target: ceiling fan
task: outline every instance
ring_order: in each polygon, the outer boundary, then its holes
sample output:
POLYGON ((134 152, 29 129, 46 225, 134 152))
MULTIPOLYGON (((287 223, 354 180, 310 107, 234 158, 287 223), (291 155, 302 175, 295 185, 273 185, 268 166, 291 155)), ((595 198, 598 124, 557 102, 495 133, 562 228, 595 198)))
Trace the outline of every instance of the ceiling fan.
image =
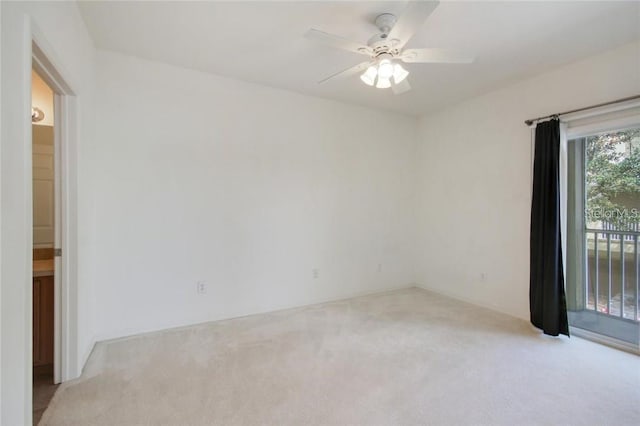
POLYGON ((404 49, 406 44, 440 3, 437 1, 410 1, 408 5, 398 19, 394 14, 386 13, 377 16, 375 23, 380 32, 369 39, 367 44, 358 43, 344 38, 315 29, 311 29, 304 35, 308 39, 323 43, 333 47, 368 56, 368 60, 332 75, 318 82, 323 83, 331 79, 348 77, 362 72, 360 78, 367 85, 382 89, 391 88, 395 94, 401 94, 411 89, 407 79, 409 72, 402 67, 401 62, 408 63, 470 63, 474 61, 474 56, 464 52, 446 49, 430 48, 404 49))

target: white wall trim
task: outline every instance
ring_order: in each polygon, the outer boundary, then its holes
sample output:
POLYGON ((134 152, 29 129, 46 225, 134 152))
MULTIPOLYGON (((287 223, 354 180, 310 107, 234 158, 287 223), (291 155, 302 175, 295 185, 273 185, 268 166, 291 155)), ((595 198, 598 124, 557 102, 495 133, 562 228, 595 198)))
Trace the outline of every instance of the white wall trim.
POLYGON ((475 299, 459 295, 455 293, 432 288, 426 285, 416 284, 416 288, 417 288, 440 295, 449 298, 464 302, 472 305, 487 309, 507 315, 511 317, 520 319, 525 321, 529 321, 529 318, 503 309, 499 306, 494 304, 486 303, 482 303, 475 299))
POLYGON ((31 23, 31 30, 33 67, 54 91, 54 102, 55 180, 56 201, 55 238, 56 247, 61 248, 63 255, 55 258, 55 315, 54 382, 66 381, 78 377, 82 368, 78 364, 77 317, 77 285, 74 272, 77 267, 76 221, 72 219, 75 215, 76 184, 73 178, 76 174, 76 156, 78 129, 76 100, 70 77, 58 60, 55 52, 35 23, 31 23))
POLYGON ((90 343, 86 346, 78 363, 78 369, 76 377, 81 377, 79 376, 83 373, 89 359, 97 343, 96 339, 91 339, 90 343))
POLYGON ((606 114, 618 112, 640 107, 640 99, 634 99, 605 106, 593 108, 587 110, 563 115, 561 118, 562 121, 573 122, 571 121, 581 120, 592 117, 597 117, 606 114))
MULTIPOLYGON (((39 67, 43 77, 49 78, 48 83, 65 95, 73 95, 69 85, 70 78, 61 66, 54 51, 29 14, 17 12, 14 18, 5 18, 2 24, 3 41, 2 46, 2 77, 3 81, 2 104, 2 166, 0 170, 3 185, 1 194, 2 218, 0 225, 2 236, 0 292, 2 296, 0 314, 2 318, 1 375, 2 409, 0 423, 9 425, 32 424, 32 197, 32 134, 30 114, 31 102, 31 78, 32 66, 39 67)), ((75 320, 76 299, 75 288, 68 289, 68 302, 65 308, 70 314, 60 315, 61 320, 68 322, 69 329, 62 350, 63 369, 59 372, 63 380, 77 376, 77 336, 75 320)), ((72 120, 61 125, 62 138, 72 142, 61 146, 68 156, 60 159, 64 162, 69 159, 66 169, 74 172, 71 179, 63 177, 63 182, 67 187, 67 195, 72 194, 75 201, 75 154, 78 123, 72 120)), ((75 105, 70 96, 63 96, 61 107, 68 117, 75 117, 75 105)), ((75 234, 67 235, 67 252, 75 247, 75 234)), ((69 264, 65 266, 67 277, 75 275, 69 264)), ((64 214, 76 213, 74 204, 64 214)))
POLYGON ((2 21, 3 40, 2 49, 3 59, 3 82, 11 82, 12 91, 3 90, 2 166, 0 170, 2 178, 2 199, 0 204, 3 208, 2 223, 2 276, 1 281, 2 305, 0 311, 2 318, 2 391, 3 397, 2 424, 30 424, 32 420, 31 402, 32 362, 32 333, 29 328, 32 323, 32 286, 31 282, 32 258, 32 228, 30 220, 32 215, 31 184, 31 122, 29 114, 31 103, 31 21, 28 15, 20 14, 15 19, 2 21))
POLYGON ((108 335, 100 336, 88 350, 87 357, 94 348, 95 344, 107 343, 168 332, 169 331, 183 330, 208 324, 261 315, 266 315, 291 311, 295 311, 315 306, 329 303, 345 301, 355 298, 374 296, 381 295, 414 288, 421 288, 413 284, 408 284, 397 286, 389 286, 386 288, 376 290, 368 291, 353 292, 346 295, 336 297, 320 298, 309 303, 288 305, 274 309, 264 310, 250 313, 218 318, 216 319, 181 325, 170 325, 153 328, 125 335, 118 333, 112 336, 108 335))
POLYGON ((640 121, 640 107, 627 110, 620 110, 610 113, 604 113, 600 116, 592 116, 587 120, 580 120, 567 122, 567 135, 569 139, 574 139, 579 137, 588 136, 612 130, 622 130, 626 128, 637 126, 640 121))
POLYGON ((597 108, 577 113, 570 114, 563 116, 561 122, 566 123, 568 139, 572 139, 608 131, 615 129, 618 130, 637 125, 640 121, 640 99, 637 99, 597 108))
MULTIPOLYGON (((0 53, 0 143, 2 140, 2 75, 2 56, 0 53)), ((2 391, 3 386, 2 385, 3 381, 2 368, 0 368, 0 423, 2 420, 2 408, 3 404, 2 391)), ((0 277, 2 277, 2 263, 3 259, 2 252, 2 244, 0 244, 0 277)), ((0 241, 2 241, 2 209, 0 209, 0 241)), ((2 366, 2 352, 3 354, 2 345, 2 338, 0 338, 0 366, 2 366)), ((0 200, 3 200, 2 193, 2 173, 0 173, 0 200)), ((0 310, 2 306, 2 285, 0 280, 0 310)), ((0 26, 2 22, 2 7, 0 4, 0 26)), ((0 313, 0 334, 2 329, 2 316, 0 313)), ((0 31, 0 49, 2 45, 2 31, 0 31)), ((2 164, 2 150, 0 147, 0 164, 2 164)))

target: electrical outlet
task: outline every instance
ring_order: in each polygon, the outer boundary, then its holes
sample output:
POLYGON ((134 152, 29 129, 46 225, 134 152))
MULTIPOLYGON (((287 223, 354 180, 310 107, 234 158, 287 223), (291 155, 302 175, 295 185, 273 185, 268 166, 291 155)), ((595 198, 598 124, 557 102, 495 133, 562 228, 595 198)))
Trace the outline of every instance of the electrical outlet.
POLYGON ((487 280, 488 274, 486 272, 482 272, 480 275, 480 278, 482 282, 486 282, 487 280))
POLYGON ((380 262, 377 267, 377 271, 379 274, 382 270, 382 265, 380 262))
POLYGON ((197 293, 201 295, 205 294, 207 293, 207 289, 206 282, 204 281, 198 281, 197 284, 197 293))
POLYGON ((318 269, 313 269, 312 272, 313 279, 318 279, 319 277, 319 273, 318 269))

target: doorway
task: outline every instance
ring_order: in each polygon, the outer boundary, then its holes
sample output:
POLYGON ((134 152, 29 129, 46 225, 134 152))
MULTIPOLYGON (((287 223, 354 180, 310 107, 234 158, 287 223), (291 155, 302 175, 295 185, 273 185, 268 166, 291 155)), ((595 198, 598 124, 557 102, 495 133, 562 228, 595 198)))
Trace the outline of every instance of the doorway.
POLYGON ((54 92, 36 71, 32 69, 32 107, 31 111, 32 123, 32 226, 33 230, 32 251, 32 346, 33 423, 37 424, 48 405, 57 387, 54 375, 54 352, 56 337, 55 316, 55 297, 59 283, 55 279, 55 265, 56 205, 60 203, 56 198, 55 134, 54 92))
POLYGON ((568 234, 567 297, 570 326, 601 337, 603 341, 636 351, 640 348, 640 131, 640 122, 572 138, 568 143, 568 213, 568 234))
MULTIPOLYGON (((79 88, 83 86, 74 73, 69 73, 66 55, 60 56, 38 25, 23 8, 2 8, 2 79, 4 83, 2 91, 2 145, 1 149, 2 209, 1 231, 2 235, 2 289, 0 314, 3 328, 1 349, 3 391, 1 412, 3 424, 30 424, 32 419, 32 382, 33 356, 32 325, 33 321, 32 274, 33 220, 32 201, 32 145, 31 96, 32 70, 36 71, 54 92, 55 119, 54 132, 55 164, 56 176, 60 184, 56 186, 56 220, 62 222, 63 226, 55 228, 55 249, 60 249, 61 256, 55 256, 54 332, 54 381, 67 381, 78 377, 93 345, 93 340, 81 323, 90 313, 83 311, 79 319, 78 274, 78 148, 80 135, 90 134, 81 123, 79 88)), ((90 87, 86 96, 90 99, 90 87)), ((82 301, 89 300, 87 295, 82 301)))

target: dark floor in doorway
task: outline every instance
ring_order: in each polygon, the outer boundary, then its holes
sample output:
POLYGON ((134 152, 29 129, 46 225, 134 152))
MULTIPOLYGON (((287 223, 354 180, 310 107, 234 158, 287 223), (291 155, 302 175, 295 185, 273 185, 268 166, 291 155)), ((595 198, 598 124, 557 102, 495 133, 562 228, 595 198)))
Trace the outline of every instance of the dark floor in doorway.
POLYGON ((33 425, 37 425, 39 422, 44 412, 48 406, 58 386, 53 383, 53 376, 50 371, 42 372, 34 371, 33 376, 33 425))

